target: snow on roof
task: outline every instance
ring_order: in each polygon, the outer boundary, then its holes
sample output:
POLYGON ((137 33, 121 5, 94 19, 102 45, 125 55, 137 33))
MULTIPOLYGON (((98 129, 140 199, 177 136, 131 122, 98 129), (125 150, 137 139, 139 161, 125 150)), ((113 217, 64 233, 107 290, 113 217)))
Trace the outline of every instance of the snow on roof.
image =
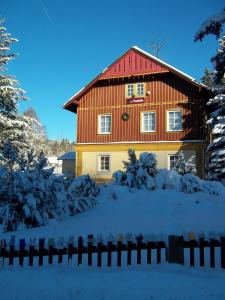
POLYGON ((184 76, 190 80, 200 85, 205 86, 201 84, 196 80, 196 79, 183 72, 176 68, 172 66, 151 54, 143 50, 136 46, 133 46, 132 48, 142 53, 150 58, 151 58, 156 61, 159 62, 159 63, 164 65, 178 73, 179 73, 183 76, 184 76))
POLYGON ((83 91, 85 87, 82 87, 81 89, 72 96, 71 95, 70 99, 65 102, 63 106, 64 106, 71 100, 75 97, 81 92, 83 91))
POLYGON ((58 157, 58 160, 75 160, 76 154, 75 156, 75 152, 68 152, 62 155, 63 156, 58 157))

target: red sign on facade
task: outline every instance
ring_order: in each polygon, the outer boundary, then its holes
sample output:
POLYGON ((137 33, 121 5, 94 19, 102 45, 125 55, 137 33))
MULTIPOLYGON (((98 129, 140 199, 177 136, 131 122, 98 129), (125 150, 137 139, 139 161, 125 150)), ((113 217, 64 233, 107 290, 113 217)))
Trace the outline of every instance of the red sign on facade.
POLYGON ((131 99, 127 99, 127 101, 129 104, 133 104, 144 103, 144 98, 129 98, 131 99))

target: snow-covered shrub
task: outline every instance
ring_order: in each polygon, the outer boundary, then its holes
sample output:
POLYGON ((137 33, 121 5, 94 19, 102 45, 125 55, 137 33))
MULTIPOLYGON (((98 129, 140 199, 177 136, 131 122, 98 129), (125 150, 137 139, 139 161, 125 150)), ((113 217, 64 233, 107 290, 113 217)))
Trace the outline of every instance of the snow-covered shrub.
POLYGON ((91 208, 96 205, 96 197, 99 192, 99 188, 96 184, 94 180, 91 179, 89 175, 85 175, 76 178, 73 180, 68 190, 69 207, 71 215, 78 213, 86 211, 86 210, 91 208))
POLYGON ((183 175, 189 173, 195 174, 196 172, 196 167, 193 161, 195 157, 196 156, 193 156, 186 161, 184 157, 183 151, 181 149, 178 153, 178 158, 175 162, 174 165, 173 170, 177 171, 178 174, 183 175))
POLYGON ((203 187, 204 191, 208 193, 209 194, 221 196, 224 196, 225 199, 225 190, 224 185, 217 181, 203 181, 203 187))
POLYGON ((130 149, 128 151, 128 162, 123 162, 125 170, 124 172, 120 171, 116 171, 113 175, 116 184, 125 185, 129 187, 134 187, 141 188, 139 187, 144 186, 150 189, 154 189, 156 185, 154 178, 157 173, 157 162, 155 154, 146 152, 140 154, 138 161, 134 150, 130 149))
POLYGON ((65 179, 61 176, 54 174, 52 168, 50 169, 46 168, 47 162, 46 158, 42 153, 26 166, 23 163, 21 167, 17 160, 17 170, 14 169, 14 157, 13 152, 15 148, 5 147, 12 150, 10 155, 10 151, 1 153, 2 160, 4 160, 4 166, 0 169, 5 171, 0 173, 0 223, 3 231, 17 230, 32 227, 44 225, 48 223, 50 218, 61 219, 65 217, 68 213, 68 207, 64 182, 65 179))
POLYGON ((162 169, 160 170, 159 170, 155 178, 156 180, 156 184, 157 188, 164 189, 174 189, 179 190, 180 183, 181 179, 181 175, 179 175, 176 171, 172 170, 162 169))
POLYGON ((199 177, 189 173, 184 175, 181 178, 181 191, 187 193, 192 193, 196 192, 203 191, 203 185, 202 181, 199 177))

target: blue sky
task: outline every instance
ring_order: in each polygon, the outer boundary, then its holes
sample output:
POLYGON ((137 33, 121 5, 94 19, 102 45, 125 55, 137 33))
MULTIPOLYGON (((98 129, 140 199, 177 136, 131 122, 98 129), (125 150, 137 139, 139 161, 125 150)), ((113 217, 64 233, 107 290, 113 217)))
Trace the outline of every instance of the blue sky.
POLYGON ((20 82, 22 88, 26 90, 29 101, 21 105, 21 111, 31 106, 35 109, 42 122, 47 128, 48 137, 52 139, 65 138, 75 141, 75 114, 62 109, 62 105, 75 93, 132 46, 136 45, 150 53, 154 54, 150 44, 155 41, 162 43, 167 42, 160 52, 160 58, 168 63, 194 77, 200 80, 206 66, 211 67, 209 60, 217 48, 217 42, 214 37, 208 37, 201 43, 193 43, 193 36, 203 21, 212 14, 223 8, 225 2, 221 0, 160 0, 156 1, 150 0, 131 1, 125 0, 104 1, 96 0, 0 0, 0 16, 6 19, 5 25, 10 33, 20 41, 13 46, 13 52, 19 53, 18 57, 8 65, 8 73, 15 76, 20 82))

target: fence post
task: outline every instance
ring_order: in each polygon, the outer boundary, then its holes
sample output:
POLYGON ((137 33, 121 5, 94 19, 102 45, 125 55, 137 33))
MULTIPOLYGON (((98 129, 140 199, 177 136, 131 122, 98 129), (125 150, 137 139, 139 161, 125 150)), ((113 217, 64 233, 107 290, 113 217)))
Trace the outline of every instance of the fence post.
POLYGON ((168 253, 168 261, 169 263, 173 263, 184 264, 184 256, 183 241, 183 237, 181 236, 170 235, 168 241, 169 246, 168 253))
POLYGON ((80 236, 78 239, 78 252, 77 250, 78 254, 78 267, 81 263, 82 265, 82 259, 83 245, 83 238, 80 236))
POLYGON ((29 260, 29 266, 33 266, 34 248, 35 250, 35 241, 34 239, 30 239, 29 242, 29 254, 28 252, 29 260))
POLYGON ((13 265, 14 257, 15 252, 14 254, 15 246, 15 236, 12 236, 10 240, 9 256, 9 265, 13 265))
POLYGON ((225 269, 225 237, 221 237, 221 268, 225 269))
POLYGON ((205 243, 204 236, 202 233, 199 238, 199 248, 200 262, 200 266, 203 267, 205 263, 205 259, 203 258, 205 258, 204 251, 204 245, 205 243))
POLYGON ((137 264, 141 264, 141 248, 143 237, 143 235, 141 234, 136 237, 137 243, 137 264))
POLYGON ((48 239, 48 264, 53 264, 53 252, 55 241, 53 238, 49 238, 51 239, 48 239))
POLYGON ((74 241, 74 237, 72 236, 70 236, 68 242, 68 265, 72 260, 73 251, 74 241))
POLYGON ((20 239, 19 244, 19 265, 23 267, 24 256, 25 244, 25 239, 20 239))
POLYGON ((42 266, 43 265, 43 261, 44 249, 45 240, 46 239, 42 238, 40 239, 39 240, 39 266, 42 266))

